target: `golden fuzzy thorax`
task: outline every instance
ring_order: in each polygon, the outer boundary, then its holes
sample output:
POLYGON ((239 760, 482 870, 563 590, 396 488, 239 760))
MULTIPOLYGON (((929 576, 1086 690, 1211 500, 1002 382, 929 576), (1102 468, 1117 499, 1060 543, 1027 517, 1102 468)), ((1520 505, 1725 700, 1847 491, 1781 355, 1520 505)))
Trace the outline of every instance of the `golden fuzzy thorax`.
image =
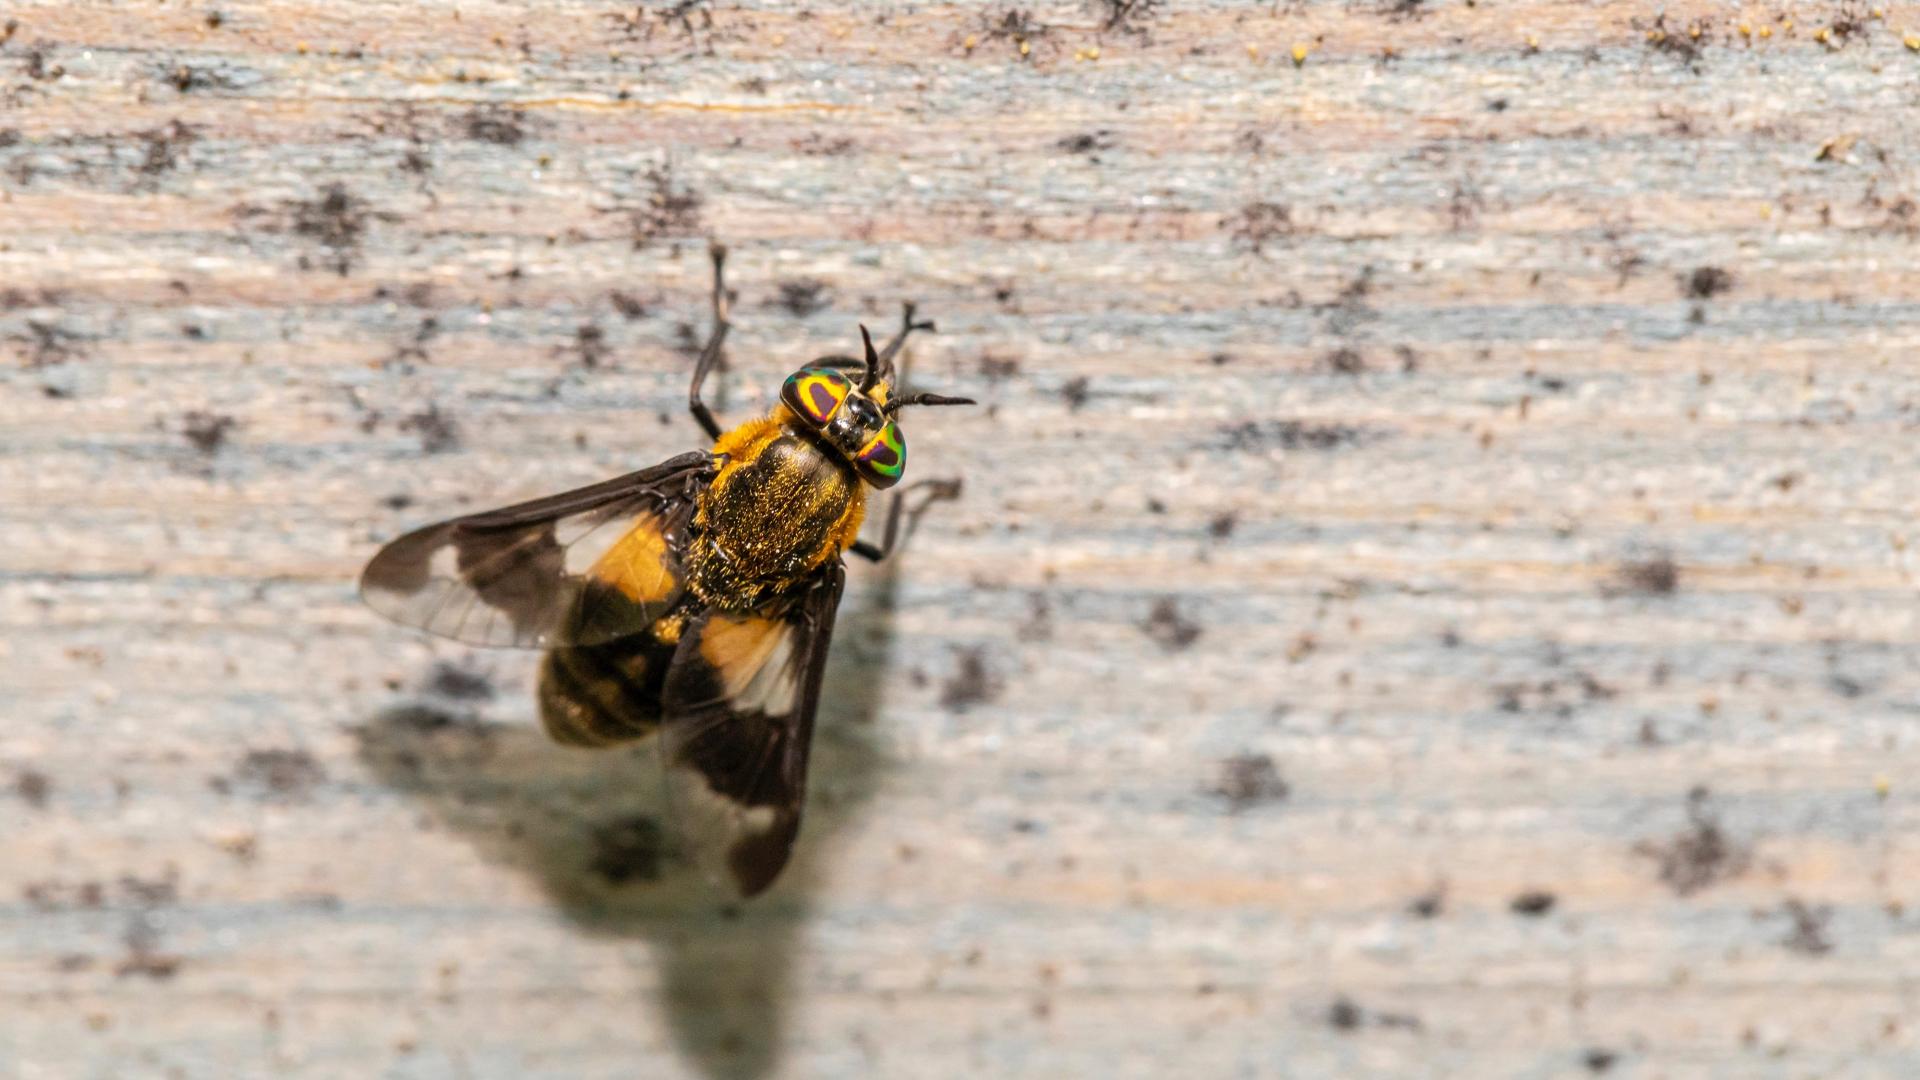
POLYGON ((829 558, 837 557, 857 540, 865 509, 865 487, 847 464, 809 434, 802 420, 781 403, 764 416, 744 423, 719 437, 712 451, 729 456, 700 501, 687 556, 688 587, 706 604, 725 610, 744 611, 788 590, 829 558))

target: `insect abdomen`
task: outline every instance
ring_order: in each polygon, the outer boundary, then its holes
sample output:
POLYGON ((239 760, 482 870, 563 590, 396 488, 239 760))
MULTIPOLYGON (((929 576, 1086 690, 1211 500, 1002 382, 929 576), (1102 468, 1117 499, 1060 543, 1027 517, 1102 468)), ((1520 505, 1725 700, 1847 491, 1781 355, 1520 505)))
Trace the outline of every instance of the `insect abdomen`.
POLYGON ((640 634, 601 645, 550 650, 543 659, 538 694, 542 723, 554 741, 568 745, 598 747, 641 739, 654 732, 661 720, 660 693, 674 647, 657 642, 651 634, 640 634))

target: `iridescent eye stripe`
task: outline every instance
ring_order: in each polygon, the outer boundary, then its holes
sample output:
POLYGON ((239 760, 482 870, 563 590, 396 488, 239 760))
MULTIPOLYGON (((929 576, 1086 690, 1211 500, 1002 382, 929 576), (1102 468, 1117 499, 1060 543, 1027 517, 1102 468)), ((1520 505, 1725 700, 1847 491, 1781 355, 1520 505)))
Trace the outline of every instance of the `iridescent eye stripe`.
POLYGON ((904 439, 895 423, 889 421, 858 454, 857 460, 868 467, 873 472, 890 479, 897 479, 903 474, 905 453, 904 439))
POLYGON ((789 376, 783 394, 790 404, 806 414, 817 424, 824 425, 837 413, 851 389, 851 383, 840 372, 815 368, 801 370, 789 376))

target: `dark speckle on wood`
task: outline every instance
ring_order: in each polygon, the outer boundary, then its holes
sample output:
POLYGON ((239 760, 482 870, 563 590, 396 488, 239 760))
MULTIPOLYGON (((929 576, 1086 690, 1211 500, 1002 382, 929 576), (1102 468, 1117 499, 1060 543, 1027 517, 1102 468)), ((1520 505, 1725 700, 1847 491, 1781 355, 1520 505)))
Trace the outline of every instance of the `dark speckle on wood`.
POLYGON ((1678 565, 1670 558, 1665 556, 1657 556, 1646 560, 1626 562, 1620 565, 1616 576, 1617 590, 1653 596, 1664 596, 1673 594, 1679 586, 1680 572, 1678 565))
POLYGON ((48 804, 53 787, 51 779, 44 773, 35 769, 20 769, 15 778, 14 790, 18 797, 30 807, 43 810, 48 804))
POLYGON ((313 788, 325 781, 325 773, 311 754, 300 749, 264 749, 250 751, 242 758, 235 772, 235 781, 251 787, 271 798, 287 800, 303 798, 309 795, 313 788))
POLYGON ((1229 811, 1237 813, 1260 805, 1284 801, 1290 793, 1290 789, 1270 755, 1249 753, 1229 757, 1219 762, 1219 774, 1212 792, 1224 801, 1229 811))
POLYGON ((1541 917, 1551 912, 1557 903, 1557 898, 1553 893, 1542 890, 1530 890, 1514 896, 1509 904, 1510 910, 1515 914, 1528 917, 1541 917))
POLYGON ((1710 794, 1705 787, 1697 787, 1689 793, 1686 808, 1687 826, 1667 840, 1642 842, 1634 850, 1656 860, 1659 878, 1678 896, 1689 896, 1723 880, 1743 874, 1751 862, 1751 853, 1746 845, 1735 842, 1726 832, 1713 808, 1710 794))
POLYGON ((1181 612, 1177 600, 1171 597, 1164 597, 1155 601, 1141 628, 1147 635, 1164 649, 1170 652, 1182 651, 1192 646, 1203 634, 1203 628, 1181 612))
POLYGON ((954 671, 942 684, 940 698, 941 705, 952 712, 964 712, 973 707, 997 700, 1004 690, 1004 682, 988 663, 984 651, 979 648, 966 648, 956 651, 954 671))
POLYGON ((194 449, 205 455, 213 455, 225 444, 230 433, 237 425, 237 419, 227 415, 198 410, 189 413, 184 416, 181 431, 183 436, 194 449))

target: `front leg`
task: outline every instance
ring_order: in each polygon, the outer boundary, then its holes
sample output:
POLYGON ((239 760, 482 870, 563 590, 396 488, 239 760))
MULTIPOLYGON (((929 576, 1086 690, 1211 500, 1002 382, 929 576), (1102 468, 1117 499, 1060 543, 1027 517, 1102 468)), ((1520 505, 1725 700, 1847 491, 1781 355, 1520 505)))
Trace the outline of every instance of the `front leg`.
POLYGON ((916 321, 914 316, 918 306, 912 302, 905 302, 903 306, 902 324, 900 329, 879 354, 879 359, 883 375, 890 378, 893 370, 893 360, 904 345, 911 332, 918 330, 932 332, 936 330, 935 322, 928 320, 916 321))
POLYGON ((713 328, 696 365, 689 393, 689 410, 710 438, 718 439, 723 430, 701 397, 701 388, 708 375, 719 363, 723 344, 730 328, 729 316, 730 298, 724 284, 724 263, 727 252, 725 246, 716 242, 710 245, 709 252, 713 268, 713 285, 712 298, 713 328))
POLYGON ((888 557, 898 546, 903 547, 906 539, 917 527, 920 517, 937 502, 957 499, 962 490, 962 481, 957 478, 922 481, 908 486, 897 493, 892 501, 881 543, 877 546, 858 539, 848 550, 876 563, 888 557), (906 509, 909 494, 917 489, 925 489, 917 505, 910 510, 906 509), (907 520, 905 535, 900 531, 903 515, 907 520))

